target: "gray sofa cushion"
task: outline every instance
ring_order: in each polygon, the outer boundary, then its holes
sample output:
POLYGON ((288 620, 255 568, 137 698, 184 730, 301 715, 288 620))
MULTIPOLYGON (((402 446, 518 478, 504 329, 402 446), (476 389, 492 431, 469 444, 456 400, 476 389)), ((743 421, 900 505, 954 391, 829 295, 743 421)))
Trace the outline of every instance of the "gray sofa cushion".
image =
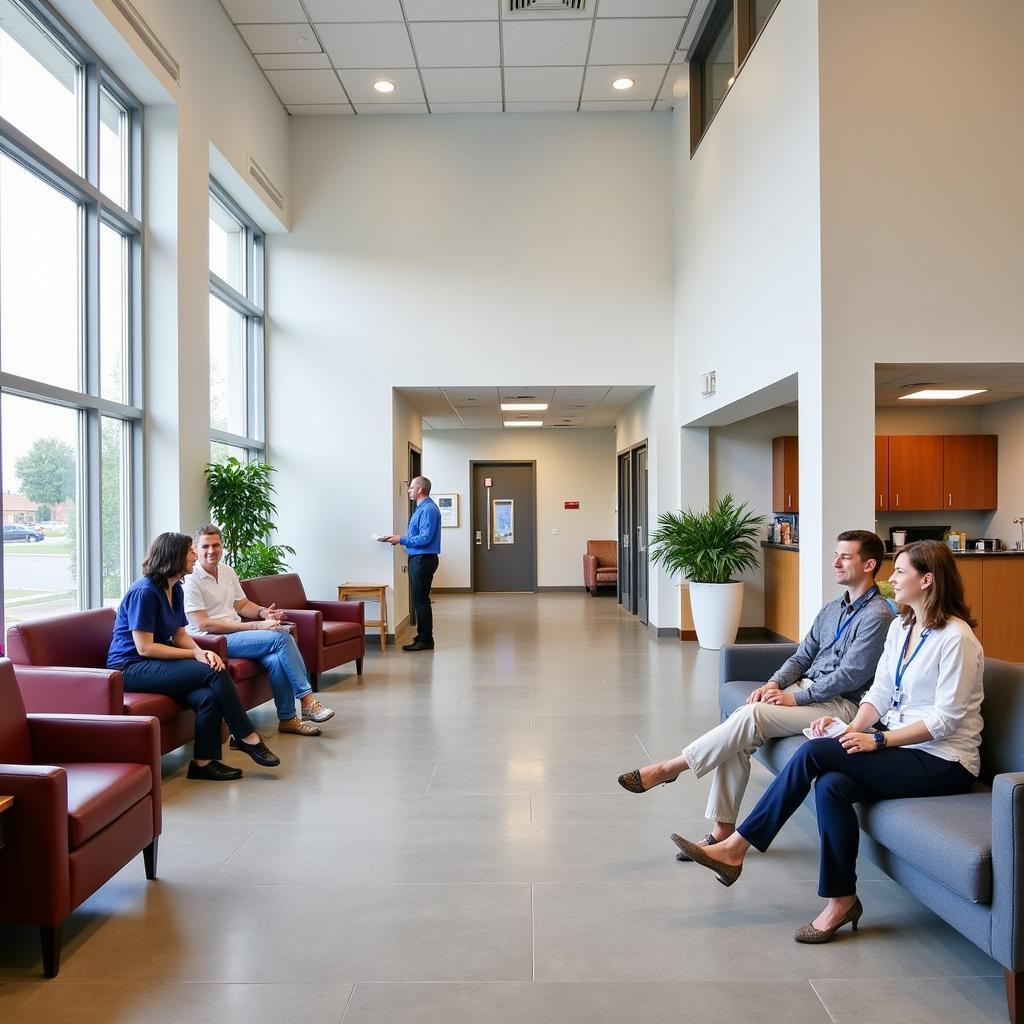
POLYGON ((990 790, 953 796, 890 800, 858 806, 862 828, 879 843, 910 864, 942 884, 958 895, 977 903, 990 903, 992 898, 992 796, 990 790))

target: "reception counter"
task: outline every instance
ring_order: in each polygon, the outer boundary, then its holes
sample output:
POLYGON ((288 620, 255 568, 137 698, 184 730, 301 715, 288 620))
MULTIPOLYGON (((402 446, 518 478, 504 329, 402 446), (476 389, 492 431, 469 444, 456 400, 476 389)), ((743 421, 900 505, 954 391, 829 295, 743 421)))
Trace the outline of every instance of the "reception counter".
POLYGON ((778 637, 797 642, 801 639, 799 612, 799 547, 795 545, 784 545, 762 541, 764 572, 764 605, 765 627, 778 637))

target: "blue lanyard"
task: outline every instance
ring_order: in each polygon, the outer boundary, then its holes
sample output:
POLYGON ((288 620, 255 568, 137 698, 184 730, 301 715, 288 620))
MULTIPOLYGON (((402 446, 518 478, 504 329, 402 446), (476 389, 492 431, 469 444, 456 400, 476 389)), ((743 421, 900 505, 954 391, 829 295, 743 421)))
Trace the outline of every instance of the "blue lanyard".
POLYGON ((849 614, 844 620, 841 614, 840 621, 836 627, 833 641, 828 647, 835 646, 848 628, 854 619, 863 609, 879 592, 877 586, 873 586, 865 595, 860 598, 849 614))
POLYGON ((899 707, 902 699, 902 691, 901 684, 906 671, 917 655, 930 633, 927 629, 923 631, 916 646, 909 659, 905 660, 912 632, 912 626, 904 642, 895 673, 895 684, 894 707, 899 707))

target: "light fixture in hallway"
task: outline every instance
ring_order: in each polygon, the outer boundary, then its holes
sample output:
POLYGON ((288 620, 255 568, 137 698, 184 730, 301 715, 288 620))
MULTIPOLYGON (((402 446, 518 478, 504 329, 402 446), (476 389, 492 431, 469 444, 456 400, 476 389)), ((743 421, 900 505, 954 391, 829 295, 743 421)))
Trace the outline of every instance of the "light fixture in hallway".
POLYGON ((633 87, 635 83, 634 79, 627 77, 621 77, 613 80, 612 85, 614 89, 621 91, 627 90, 633 87))
POLYGON ((543 426, 543 421, 539 420, 504 420, 504 427, 527 427, 538 428, 543 426))
POLYGON ((548 403, 529 403, 509 402, 507 403, 501 403, 500 407, 503 412, 510 411, 522 412, 529 411, 546 411, 548 408, 548 403))
POLYGON ((987 389, 925 389, 898 397, 902 400, 954 400, 985 393, 987 389))
POLYGON ((379 80, 374 82, 373 86, 374 90, 380 93, 387 94, 394 92, 396 88, 395 83, 388 80, 379 80))

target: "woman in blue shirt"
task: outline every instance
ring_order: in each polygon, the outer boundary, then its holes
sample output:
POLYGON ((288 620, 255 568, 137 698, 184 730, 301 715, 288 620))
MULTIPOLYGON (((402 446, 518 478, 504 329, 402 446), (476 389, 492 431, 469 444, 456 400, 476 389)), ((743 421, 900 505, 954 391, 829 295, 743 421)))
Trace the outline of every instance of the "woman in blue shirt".
POLYGON ((159 535, 153 542, 142 567, 143 574, 128 590, 119 605, 106 667, 121 671, 126 690, 161 694, 180 700, 195 711, 194 757, 188 768, 188 778, 221 781, 242 777, 242 770, 221 763, 221 721, 225 721, 239 748, 259 764, 271 768, 281 763, 255 731, 238 698, 238 694, 222 659, 214 652, 199 647, 187 633, 181 577, 192 570, 196 558, 189 536, 170 532, 159 535))

